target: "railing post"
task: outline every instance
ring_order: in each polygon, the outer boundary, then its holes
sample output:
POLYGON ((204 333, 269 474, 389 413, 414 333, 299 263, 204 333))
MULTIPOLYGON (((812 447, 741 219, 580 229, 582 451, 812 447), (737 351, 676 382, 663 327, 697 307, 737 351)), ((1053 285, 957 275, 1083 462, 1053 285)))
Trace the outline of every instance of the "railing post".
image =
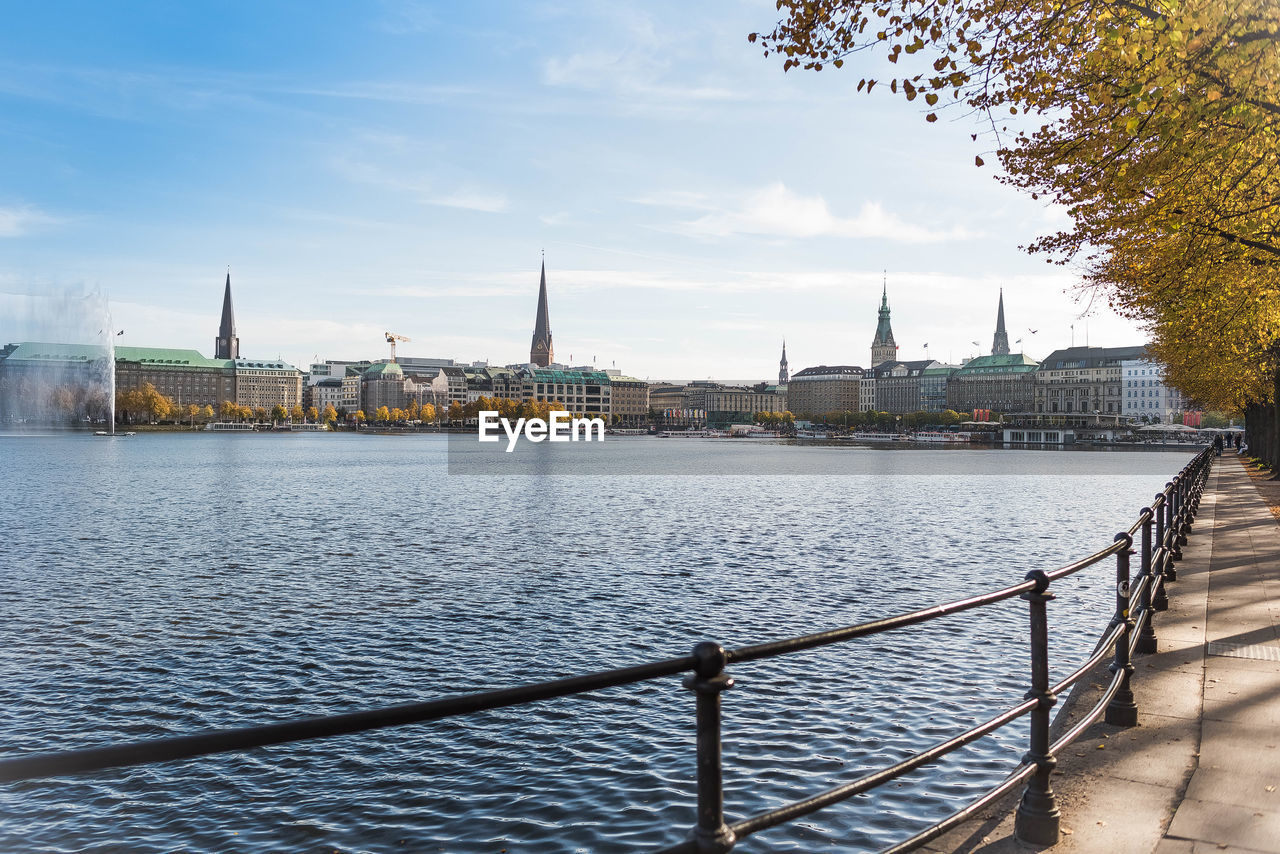
POLYGON ((1035 581, 1035 589, 1020 596, 1030 605, 1031 689, 1025 697, 1038 700, 1038 704, 1030 713, 1030 748, 1023 761, 1035 763, 1037 770, 1029 781, 1015 815, 1015 837, 1025 843, 1046 846, 1056 844, 1059 839, 1060 815, 1049 779, 1057 762, 1050 752, 1049 733, 1049 711, 1057 698, 1049 691, 1048 672, 1047 602, 1055 597, 1047 591, 1049 580, 1043 571, 1033 569, 1025 578, 1035 581))
POLYGON ((1198 510, 1204 482, 1204 473, 1205 467, 1203 458, 1197 458, 1193 464, 1193 470, 1194 476, 1191 491, 1191 499, 1189 509, 1189 515, 1193 518, 1198 515, 1198 510))
MULTIPOLYGON (((1178 493, 1177 512, 1179 521, 1176 540, 1178 546, 1187 544, 1188 540, 1187 535, 1192 527, 1188 510, 1189 486, 1188 476, 1180 475, 1175 480, 1178 485, 1178 493)), ((1181 552, 1179 547, 1179 559, 1181 559, 1181 552)))
POLYGON ((1159 492, 1152 507, 1156 507, 1156 531, 1155 542, 1156 554, 1153 569, 1154 573, 1153 610, 1158 611, 1166 611, 1168 607, 1168 600, 1165 584, 1170 566, 1166 540, 1167 494, 1159 492))
POLYGON ((1174 563, 1181 559, 1182 555, 1177 543, 1178 524, 1177 507, 1177 476, 1174 480, 1166 484, 1166 515, 1165 538, 1166 553, 1165 566, 1165 577, 1167 581, 1177 581, 1177 572, 1174 563))
POLYGON ((724 821, 721 728, 721 693, 733 686, 734 680, 723 671, 728 658, 722 646, 712 642, 701 642, 692 649, 695 662, 694 673, 685 678, 683 685, 696 693, 697 805, 697 823, 688 836, 698 854, 722 854, 731 850, 735 843, 734 835, 724 821))
POLYGON ((1140 633, 1136 651, 1145 654, 1157 653, 1157 638, 1154 627, 1153 589, 1157 584, 1152 567, 1152 519, 1155 513, 1149 508, 1143 508, 1140 515, 1145 518, 1141 525, 1140 566, 1139 582, 1146 580, 1139 602, 1139 608, 1146 614, 1140 633))
POLYGON ((1116 618, 1124 628, 1115 641, 1113 662, 1110 667, 1112 673, 1123 673, 1119 688, 1106 708, 1105 715, 1106 723, 1119 726, 1132 727, 1138 724, 1138 710, 1130 684, 1132 674, 1135 669, 1130 659, 1129 647, 1132 630, 1135 624, 1130 610, 1130 562, 1132 538, 1126 531, 1116 535, 1115 541, 1124 543, 1124 547, 1116 553, 1116 618))

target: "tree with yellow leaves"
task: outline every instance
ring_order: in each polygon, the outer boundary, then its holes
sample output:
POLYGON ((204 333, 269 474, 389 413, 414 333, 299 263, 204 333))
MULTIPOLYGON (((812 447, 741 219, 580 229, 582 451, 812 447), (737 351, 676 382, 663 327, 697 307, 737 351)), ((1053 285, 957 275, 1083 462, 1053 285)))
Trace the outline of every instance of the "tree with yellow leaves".
MULTIPOLYGON (((1121 312, 1148 324, 1155 355, 1169 366, 1167 379, 1205 406, 1243 406, 1250 415, 1251 449, 1279 465, 1280 325, 1275 322, 1280 251, 1280 7, 1272 0, 1186 0, 1137 3, 1120 0, 1033 0, 1015 5, 998 0, 822 0, 778 0, 784 17, 772 33, 748 37, 784 57, 783 68, 841 66, 861 52, 879 53, 903 71, 887 81, 890 90, 933 107, 946 100, 983 114, 1008 184, 1063 206, 1072 225, 1029 246, 1058 263, 1074 262, 1083 268, 1084 282, 1121 312)), ((870 91, 879 81, 865 78, 858 88, 870 91)))

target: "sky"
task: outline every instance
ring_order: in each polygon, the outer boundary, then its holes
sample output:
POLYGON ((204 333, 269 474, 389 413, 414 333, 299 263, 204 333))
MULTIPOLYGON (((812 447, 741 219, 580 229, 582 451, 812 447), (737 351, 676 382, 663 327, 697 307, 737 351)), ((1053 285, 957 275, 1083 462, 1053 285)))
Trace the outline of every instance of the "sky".
MULTIPOLYGON (((1070 343, 1121 347, 1146 341, 1142 330, 1097 300, 1077 299, 1078 274, 1018 248, 1068 222, 1064 212, 998 183, 992 142, 979 118, 953 108, 928 125, 922 109, 879 88, 870 96, 854 91, 876 60, 861 56, 837 70, 785 72, 746 37, 772 28, 778 16, 772 0, 553 2, 115 2, 15 4, 0 31, 0 308, 32 294, 65 308, 68 294, 95 293, 107 299, 120 344, 212 350, 229 268, 242 356, 285 359, 305 369, 314 360, 386 357, 385 330, 409 337, 397 354, 505 364, 527 361, 544 252, 557 361, 617 368, 644 379, 774 379, 784 338, 792 371, 818 364, 868 365, 882 287, 887 287, 900 359, 959 360, 990 351, 1001 287, 1012 347, 1038 359, 1070 343)), ((2 311, 0 343, 51 333, 28 312, 2 311)))

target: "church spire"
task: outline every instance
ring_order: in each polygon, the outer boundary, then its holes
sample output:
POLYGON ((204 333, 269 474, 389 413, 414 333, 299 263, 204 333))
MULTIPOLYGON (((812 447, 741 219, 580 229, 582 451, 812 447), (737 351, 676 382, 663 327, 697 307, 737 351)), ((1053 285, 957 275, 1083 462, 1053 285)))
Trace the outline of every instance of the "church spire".
POLYGON ((782 351, 779 370, 778 385, 785 385, 789 383, 789 374, 788 363, 786 353, 785 338, 782 345, 782 351))
POLYGON ((220 328, 215 344, 215 359, 239 359, 239 341, 236 335, 232 300, 229 269, 228 269, 225 286, 220 328))
POLYGON ((881 304, 878 314, 878 325, 871 349, 872 367, 876 366, 888 361, 895 361, 898 349, 893 337, 890 321, 890 310, 887 298, 887 272, 886 272, 881 304))
POLYGON ((544 259, 542 263, 537 310, 530 354, 530 363, 542 367, 548 367, 554 360, 554 355, 549 317, 549 312, 544 259))
POLYGON ((1010 355, 1010 350, 1005 324, 1002 289, 1000 289, 997 323, 993 341, 992 355, 1010 355))

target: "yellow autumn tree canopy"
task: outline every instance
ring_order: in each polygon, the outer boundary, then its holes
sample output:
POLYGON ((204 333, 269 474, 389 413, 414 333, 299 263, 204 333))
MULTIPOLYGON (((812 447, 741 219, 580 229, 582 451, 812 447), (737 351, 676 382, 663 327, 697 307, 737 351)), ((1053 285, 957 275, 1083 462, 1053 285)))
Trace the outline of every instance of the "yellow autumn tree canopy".
POLYGON ((1280 370, 1280 323, 1276 275, 1280 268, 1280 4, 1272 0, 1198 0, 1120 3, 1113 0, 935 0, 777 0, 783 19, 771 33, 748 36, 768 54, 782 56, 784 69, 842 67, 864 53, 889 59, 898 73, 884 80, 865 76, 858 88, 869 91, 877 85, 939 109, 950 104, 978 112, 1005 171, 1000 180, 1067 209, 1072 227, 1037 240, 1028 249, 1080 267, 1085 285, 1101 291, 1118 311, 1147 323, 1156 355, 1170 367, 1167 378, 1209 408, 1237 408, 1262 401, 1275 403, 1280 370))

